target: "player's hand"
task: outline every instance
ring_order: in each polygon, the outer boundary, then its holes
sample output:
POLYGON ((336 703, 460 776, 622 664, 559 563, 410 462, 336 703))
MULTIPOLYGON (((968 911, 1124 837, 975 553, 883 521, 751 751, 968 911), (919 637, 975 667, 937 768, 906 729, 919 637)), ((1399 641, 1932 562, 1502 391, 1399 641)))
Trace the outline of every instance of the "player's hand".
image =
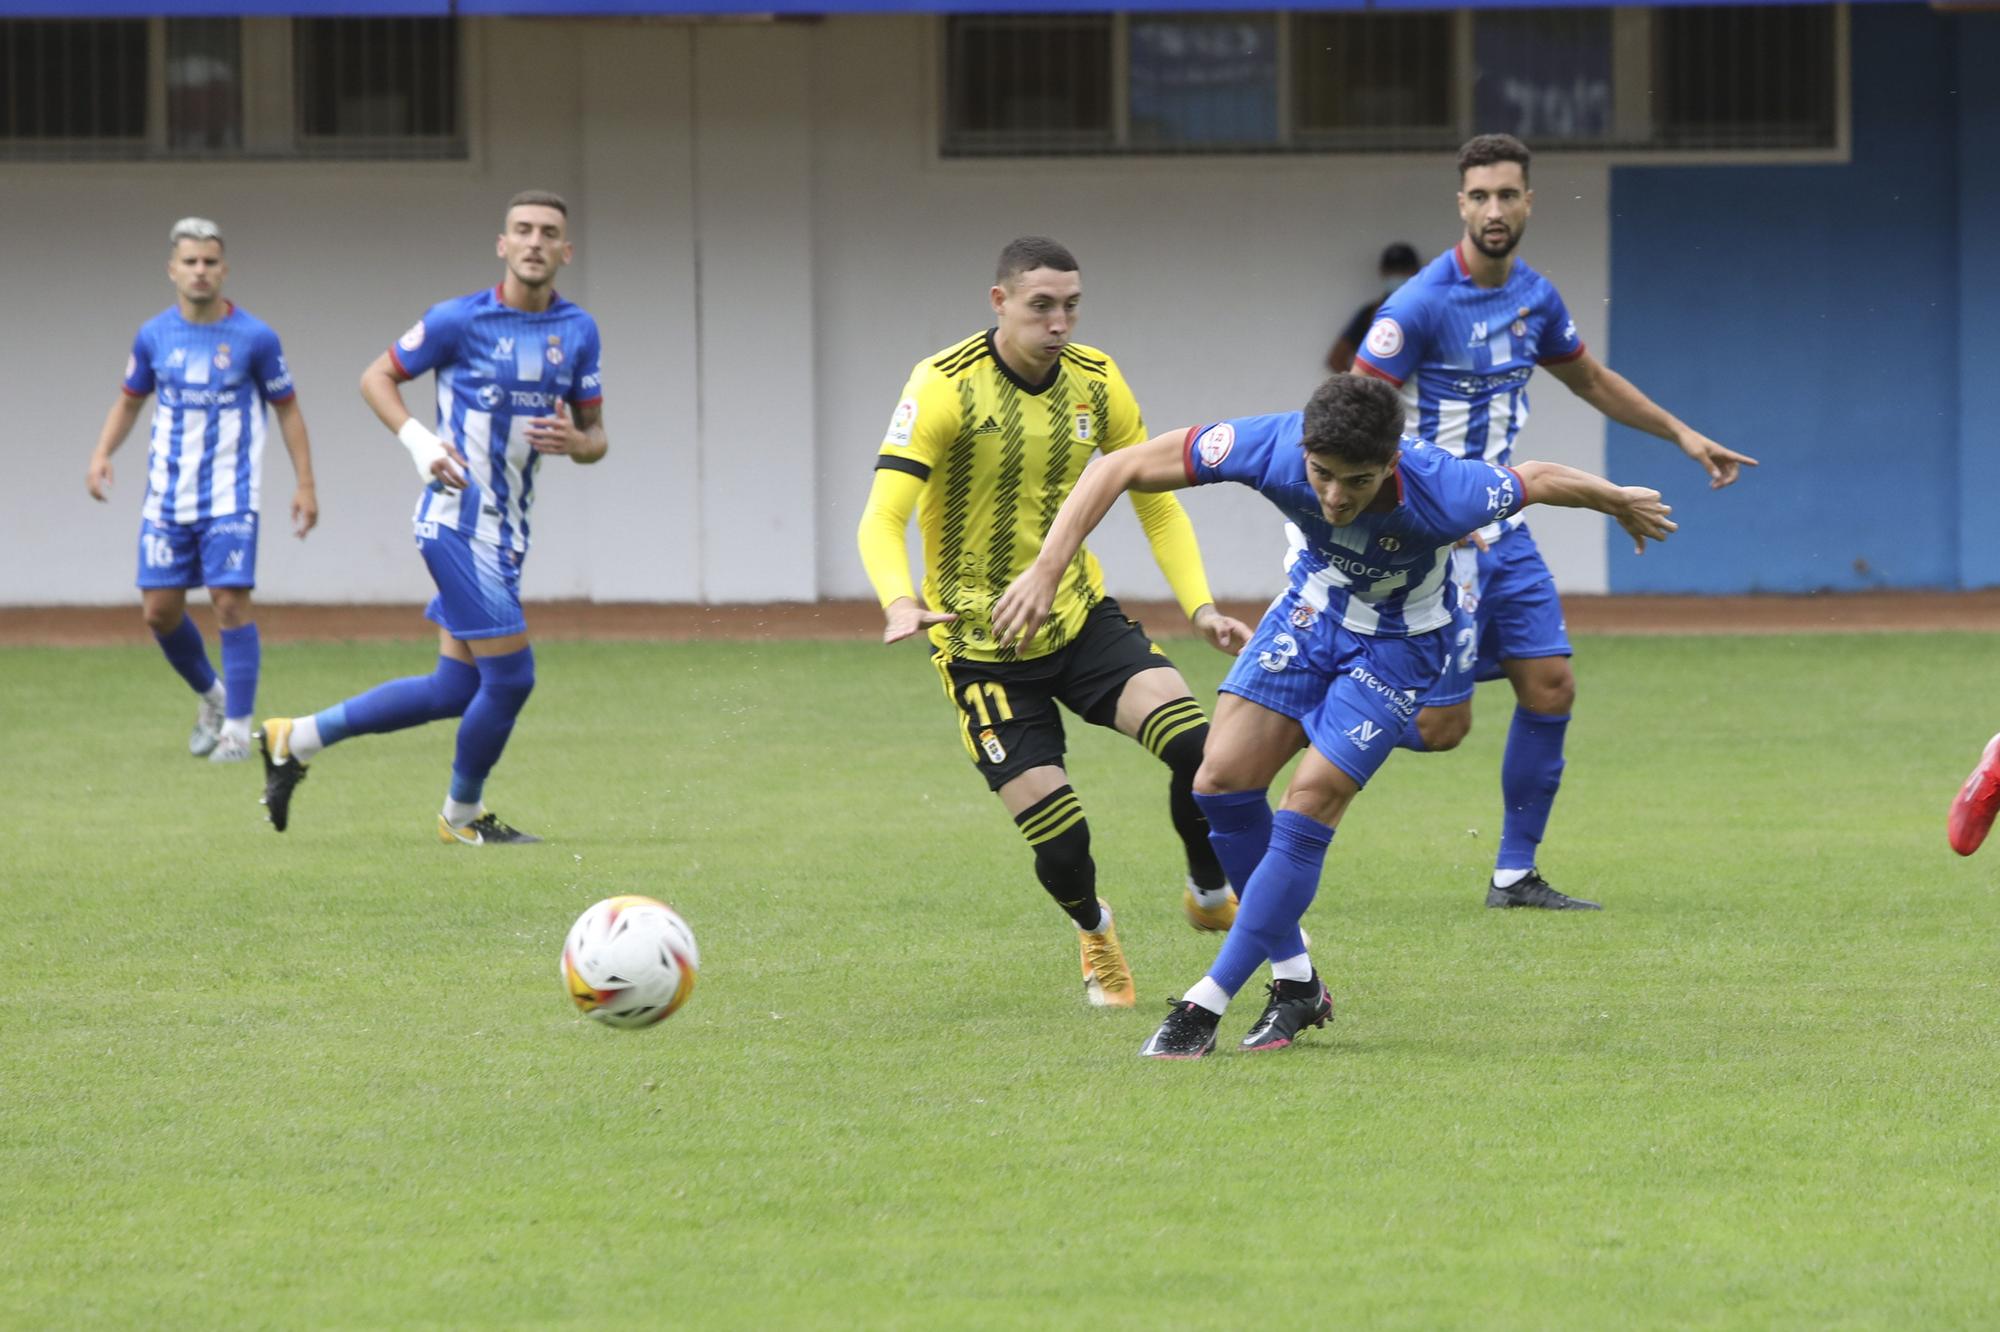
POLYGON ((1044 572, 1037 564, 1031 564, 1027 571, 1015 580, 995 603, 991 613, 996 645, 1003 648, 1024 645, 1037 633, 1048 619, 1061 574, 1044 572))
POLYGON ((461 490, 467 485, 466 472, 468 465, 463 455, 450 440, 440 440, 445 456, 434 460, 429 469, 432 480, 446 490, 461 490))
POLYGON ((1459 546, 1471 545, 1482 553, 1489 552, 1490 544, 1482 534, 1483 529, 1473 532, 1459 542, 1459 546))
POLYGON ((100 502, 107 501, 113 480, 113 468, 109 458, 92 455, 87 475, 87 488, 92 498, 100 502))
POLYGON ((530 420, 526 429, 526 437, 535 451, 547 454, 570 455, 590 452, 590 439, 571 419, 566 401, 557 400, 554 415, 530 420))
POLYGON ((1677 443, 1684 453, 1703 467, 1710 477, 1711 489, 1719 489, 1734 483, 1740 476, 1742 466, 1759 466, 1756 459, 1734 451, 1699 433, 1689 430, 1677 443))
POLYGON ((1677 525, 1669 517, 1671 510, 1658 491, 1642 487, 1620 487, 1621 501, 1611 514, 1635 541, 1635 553, 1643 554, 1645 540, 1664 541, 1669 534, 1677 530, 1677 525))
POLYGON ((953 613, 933 611, 922 607, 911 598, 903 597, 892 602, 885 610, 886 621, 883 638, 885 644, 902 641, 934 625, 954 622, 958 617, 953 613))
POLYGON ((308 483, 297 486, 292 502, 291 515, 295 537, 302 539, 317 524, 318 510, 315 487, 308 483))
POLYGON ((1243 622, 1222 613, 1211 603, 1198 609, 1192 621, 1195 628, 1213 647, 1232 657, 1238 655, 1250 640, 1251 630, 1243 622))

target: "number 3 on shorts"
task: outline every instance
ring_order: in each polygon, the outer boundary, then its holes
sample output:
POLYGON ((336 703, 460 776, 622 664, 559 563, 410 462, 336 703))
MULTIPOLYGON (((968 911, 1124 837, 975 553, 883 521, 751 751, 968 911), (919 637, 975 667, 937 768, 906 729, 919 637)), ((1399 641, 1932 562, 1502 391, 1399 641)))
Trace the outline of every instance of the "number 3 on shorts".
POLYGON ((992 727, 996 718, 1002 722, 1013 720, 1013 713, 1002 685, 991 681, 969 683, 960 695, 968 711, 976 716, 980 727, 992 727))

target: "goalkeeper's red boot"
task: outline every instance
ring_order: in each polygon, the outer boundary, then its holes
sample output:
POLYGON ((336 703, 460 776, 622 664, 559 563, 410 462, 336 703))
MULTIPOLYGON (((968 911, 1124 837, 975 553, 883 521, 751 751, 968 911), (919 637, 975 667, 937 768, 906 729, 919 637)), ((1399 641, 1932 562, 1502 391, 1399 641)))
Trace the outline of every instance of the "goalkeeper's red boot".
POLYGON ((1948 820, 1948 837, 1953 850, 1965 857, 1979 849, 2000 811, 2000 735, 1996 735, 1987 745, 1979 763, 1967 778, 1952 805, 1948 820))

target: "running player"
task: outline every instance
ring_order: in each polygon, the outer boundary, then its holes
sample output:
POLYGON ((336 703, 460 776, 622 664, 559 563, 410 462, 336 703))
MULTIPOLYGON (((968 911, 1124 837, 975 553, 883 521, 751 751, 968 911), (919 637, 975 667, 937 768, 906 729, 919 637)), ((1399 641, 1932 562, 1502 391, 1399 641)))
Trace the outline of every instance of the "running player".
MULTIPOLYGON (((1136 995, 1109 908, 1098 896, 1088 821, 1067 776, 1061 704, 1092 725, 1112 727, 1137 740, 1170 769, 1168 811, 1187 855, 1184 913, 1197 930, 1227 930, 1236 904, 1191 793, 1209 723, 1175 667, 1105 592, 1100 566, 1088 551, 1073 550, 1039 619, 1013 644, 997 643, 987 615, 994 599, 1034 556, 1055 513, 1096 449, 1111 455, 1146 438, 1138 405, 1115 363, 1101 351, 1071 342, 1082 292, 1078 265, 1067 249, 1047 238, 1026 236, 1004 247, 989 296, 996 325, 917 364, 892 418, 858 535, 862 558, 886 616, 886 644, 926 630, 966 751, 1032 848, 1038 880, 1079 928, 1085 997, 1099 1006, 1131 1006, 1136 995), (925 561, 924 602, 919 604, 909 571, 904 534, 913 508, 918 512, 925 561)), ((1195 628, 1216 648, 1233 654, 1248 637, 1248 628, 1214 608, 1191 526, 1177 500, 1135 495, 1134 506, 1156 559, 1195 628)))
MULTIPOLYGON (((1753 460, 1688 427, 1590 354, 1554 285, 1515 256, 1532 208, 1528 148, 1511 136, 1496 133, 1472 138, 1460 151, 1458 206, 1465 230, 1461 241, 1385 300, 1355 362, 1355 369, 1400 388, 1408 432, 1460 457, 1506 464, 1528 415, 1527 383, 1538 364, 1608 418, 1669 440, 1705 469, 1715 489, 1731 484, 1753 460)), ((1538 872, 1537 857, 1563 771, 1565 735, 1576 691, 1566 627, 1552 577, 1519 514, 1483 525, 1458 574, 1469 590, 1465 647, 1401 742, 1411 749, 1455 748, 1470 728, 1473 681, 1507 677, 1518 700, 1502 762, 1503 822, 1496 863, 1486 894, 1487 906, 1598 910, 1597 904, 1556 891, 1538 872)))
POLYGON ((128 436, 147 397, 157 395, 151 426, 147 487, 140 534, 137 578, 144 618, 170 663, 201 699, 187 749, 216 763, 246 760, 262 651, 253 607, 267 403, 273 408, 297 478, 290 518, 300 539, 316 524, 318 512, 308 433, 279 339, 270 326, 222 297, 228 270, 221 231, 211 220, 188 216, 171 227, 168 272, 177 303, 142 325, 135 337, 118 399, 109 411, 89 463, 86 486, 93 499, 105 501, 113 481, 112 456, 128 436), (220 627, 222 671, 219 681, 198 626, 185 613, 187 588, 205 584, 220 627))
POLYGON ((1212 1051, 1219 1018, 1238 989, 1268 960, 1273 974, 1267 1006, 1241 1044, 1247 1050, 1283 1049, 1305 1027, 1325 1024, 1332 1002, 1311 964, 1298 924, 1317 890, 1326 853, 1343 812, 1384 760, 1445 668, 1454 616, 1455 586, 1447 574, 1449 552, 1464 533, 1538 503, 1595 509, 1615 517, 1640 547, 1675 530, 1657 491, 1624 487, 1561 465, 1527 461, 1516 468, 1459 458, 1404 435, 1402 403, 1386 384, 1341 374, 1324 382, 1301 412, 1242 418, 1165 434, 1101 460, 1087 471, 1057 515, 1041 552, 992 610, 996 639, 1010 644, 1039 623, 1079 546, 1120 493, 1166 491, 1227 480, 1250 486, 1272 501, 1305 536, 1285 593, 1271 607, 1224 682, 1195 792, 1230 880, 1244 885, 1238 916, 1210 971, 1176 1003, 1142 1055, 1192 1059, 1212 1051), (1304 748, 1275 818, 1266 794, 1278 771, 1304 748))
POLYGON ((362 373, 361 395, 408 450, 424 485, 414 513, 415 540, 438 590, 425 615, 439 626, 439 656, 432 674, 390 681, 311 716, 267 718, 259 734, 266 773, 264 802, 275 830, 286 830, 293 793, 320 750, 350 736, 391 731, 461 716, 450 783, 436 826, 441 842, 470 845, 541 841, 500 821, 482 806, 483 788, 535 683, 534 660, 519 595, 520 572, 529 546, 529 510, 538 464, 544 453, 595 464, 609 448, 602 419, 598 329, 590 314, 555 293, 555 274, 573 258, 565 202, 552 192, 526 191, 510 199, 495 249, 506 270, 497 287, 435 305, 362 373), (403 405, 400 384, 435 370, 438 432, 424 427, 403 405))

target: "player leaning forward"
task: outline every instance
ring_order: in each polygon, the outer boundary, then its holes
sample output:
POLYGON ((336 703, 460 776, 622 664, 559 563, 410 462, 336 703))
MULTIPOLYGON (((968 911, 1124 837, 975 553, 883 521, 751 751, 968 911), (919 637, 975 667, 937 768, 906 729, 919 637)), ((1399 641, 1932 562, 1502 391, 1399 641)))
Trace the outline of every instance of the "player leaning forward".
MULTIPOLYGON (((1070 342, 1082 294, 1077 262, 1065 248, 1048 238, 1026 237, 1004 248, 989 297, 997 325, 917 364, 877 457, 875 478, 858 536, 864 564, 886 614, 885 642, 894 643, 928 627, 938 672, 955 707, 967 752, 1033 849, 1037 878, 1079 928, 1085 993, 1097 1005, 1131 1006, 1135 990, 1108 908, 1098 895, 1088 822, 1067 777, 1060 703, 1091 724, 1112 727, 1137 740, 1170 769, 1169 811, 1187 856, 1186 915, 1198 930, 1228 929, 1236 904, 1191 793, 1209 722, 1175 667, 1105 592, 1100 566, 1077 540, 1049 581, 1046 617, 1016 644, 997 643, 988 618, 995 597, 1036 556, 1050 521, 1096 449, 1112 456, 1146 438, 1139 408, 1118 367, 1101 351, 1070 342), (916 601, 905 550, 905 530, 914 507, 923 533, 925 608, 916 601)), ((1211 645, 1230 653, 1240 648, 1249 630, 1213 607, 1192 527, 1177 500, 1152 494, 1133 497, 1141 527, 1183 610, 1211 645)))
POLYGON ((218 762, 247 760, 262 651, 250 599, 255 584, 266 404, 274 410, 298 481, 291 507, 294 533, 302 539, 318 520, 308 433, 278 336, 270 327, 221 295, 228 271, 221 231, 210 219, 188 216, 171 227, 168 271, 177 302, 142 326, 135 338, 118 399, 108 414, 90 461, 86 486, 94 499, 105 501, 113 479, 112 456, 128 436, 148 395, 158 394, 152 417, 138 569, 144 617, 169 662, 201 699, 188 746, 191 754, 218 762), (218 680, 199 629, 185 613, 186 590, 205 584, 220 625, 222 672, 218 680))
POLYGON ((1224 682, 1194 791, 1230 881, 1244 885, 1234 926, 1209 972, 1177 1002, 1141 1054, 1192 1059, 1212 1050, 1219 1018, 1236 992, 1267 959, 1273 971, 1269 1002, 1241 1044, 1252 1051, 1284 1048, 1304 1026, 1324 1024, 1333 1006, 1308 957, 1298 923, 1315 895, 1328 847, 1345 809, 1392 750, 1447 662, 1456 591, 1448 572, 1450 550, 1466 533, 1537 503, 1594 509, 1612 515, 1640 546, 1675 530, 1657 491, 1615 485, 1592 474, 1540 461, 1511 467, 1462 458, 1403 435, 1404 412, 1396 391, 1376 380, 1341 374, 1320 385, 1302 412, 1249 417, 1170 432, 1094 463, 1065 502, 1038 557, 993 609, 994 632, 1008 643, 1042 622, 1066 565, 1118 495, 1232 480, 1258 490, 1297 526, 1305 539, 1285 594, 1274 603, 1224 682), (1266 792, 1280 770, 1301 749, 1306 750, 1274 816, 1266 792))
POLYGON ((609 448, 602 420, 599 331, 590 314, 556 294, 554 277, 572 258, 566 203, 556 194, 528 190, 510 200, 495 248, 506 272, 496 287, 436 304, 363 372, 360 389, 369 406, 407 448, 424 483, 413 519, 417 546, 439 591, 425 615, 439 626, 439 656, 432 674, 387 682, 311 716, 267 719, 259 733, 264 752, 266 806, 275 830, 286 829, 294 790, 320 749, 351 736, 394 731, 445 718, 461 717, 449 788, 436 824, 439 839, 451 845, 540 841, 500 821, 482 806, 483 786, 535 684, 535 668, 519 594, 520 571, 529 547, 529 505, 538 464, 544 453, 595 464, 609 448), (408 413, 399 386, 429 371, 438 374, 436 433, 408 413))

